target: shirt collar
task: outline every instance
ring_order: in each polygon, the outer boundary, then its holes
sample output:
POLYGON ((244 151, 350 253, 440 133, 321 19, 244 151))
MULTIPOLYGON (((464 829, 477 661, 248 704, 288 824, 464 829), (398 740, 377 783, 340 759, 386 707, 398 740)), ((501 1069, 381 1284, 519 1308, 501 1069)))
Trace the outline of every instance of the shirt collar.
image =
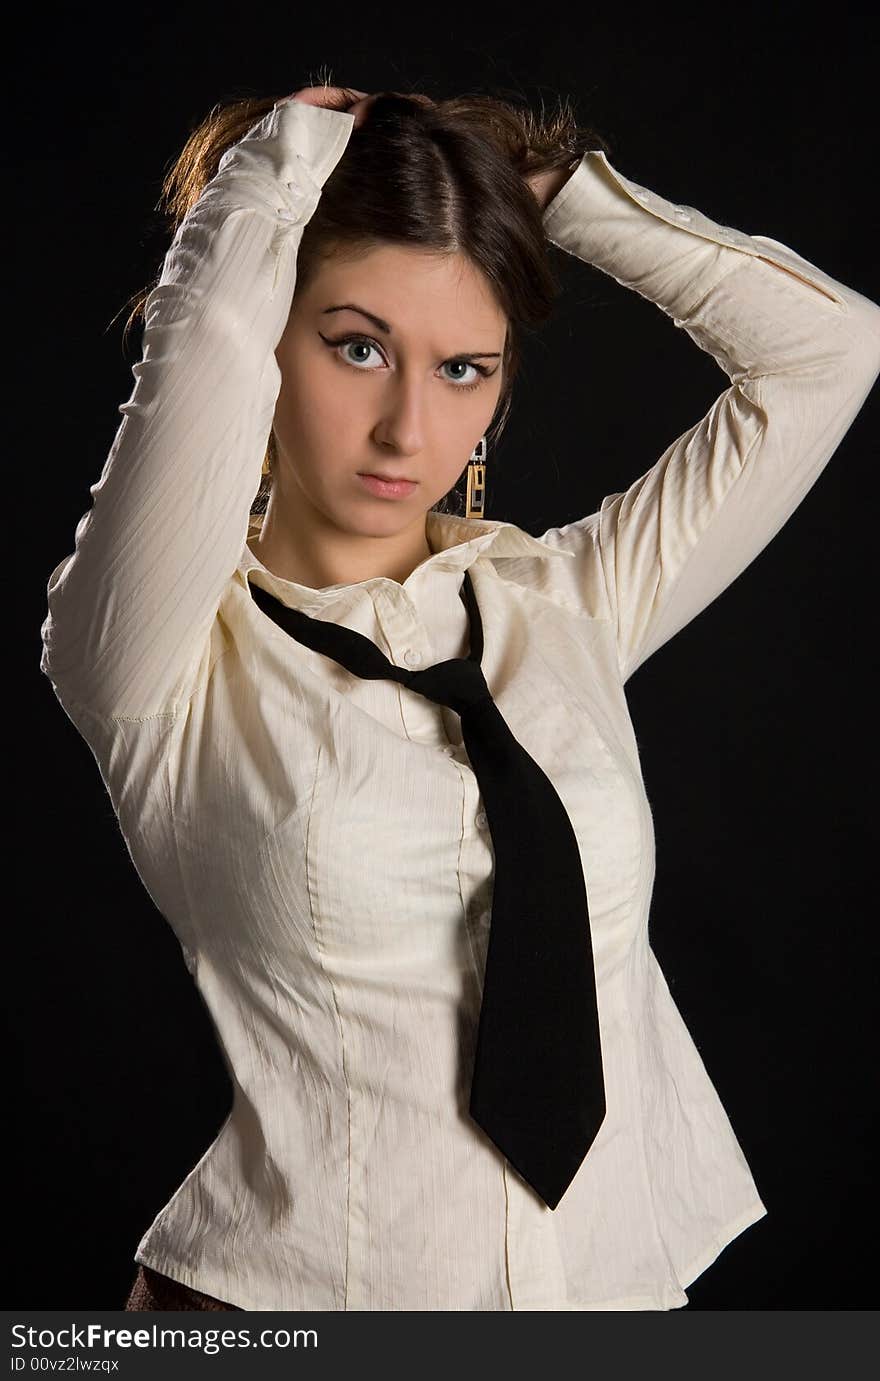
MULTIPOLYGON (((431 571, 464 571, 484 554, 487 558, 573 556, 573 551, 559 547, 552 547, 512 523, 496 520, 467 518, 430 510, 426 514, 426 530, 432 554, 413 571, 404 583, 421 579, 431 571)), ((399 584, 384 575, 351 584, 338 584, 318 589, 281 578, 268 570, 245 543, 238 569, 239 578, 246 583, 251 573, 257 575, 256 584, 300 608, 324 606, 353 592, 383 584, 399 584)), ((248 527, 248 540, 259 534, 264 515, 250 515, 248 527)))

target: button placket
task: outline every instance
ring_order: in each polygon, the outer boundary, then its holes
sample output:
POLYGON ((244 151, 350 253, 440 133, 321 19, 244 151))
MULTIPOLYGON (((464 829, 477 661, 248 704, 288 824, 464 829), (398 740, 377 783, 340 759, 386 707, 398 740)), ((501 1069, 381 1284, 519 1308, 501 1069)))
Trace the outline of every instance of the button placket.
MULTIPOLYGON (((401 587, 387 588, 392 582, 386 582, 372 592, 377 619, 387 644, 386 655, 393 664, 411 670, 421 669, 432 664, 433 658, 428 637, 413 602, 401 587)), ((400 713, 409 739, 424 745, 455 753, 455 748, 447 742, 437 742, 446 736, 442 718, 443 708, 416 692, 398 684, 397 690, 400 713)))

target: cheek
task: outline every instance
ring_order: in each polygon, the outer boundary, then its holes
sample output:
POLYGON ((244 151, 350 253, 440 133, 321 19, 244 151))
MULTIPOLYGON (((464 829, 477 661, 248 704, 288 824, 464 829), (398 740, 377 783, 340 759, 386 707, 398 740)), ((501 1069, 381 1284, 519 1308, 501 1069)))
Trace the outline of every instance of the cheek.
POLYGON ((351 429, 354 413, 346 393, 345 406, 341 406, 341 387, 336 372, 323 361, 315 360, 310 364, 293 367, 281 364, 282 381, 275 409, 276 433, 296 450, 296 443, 310 451, 332 450, 351 429))

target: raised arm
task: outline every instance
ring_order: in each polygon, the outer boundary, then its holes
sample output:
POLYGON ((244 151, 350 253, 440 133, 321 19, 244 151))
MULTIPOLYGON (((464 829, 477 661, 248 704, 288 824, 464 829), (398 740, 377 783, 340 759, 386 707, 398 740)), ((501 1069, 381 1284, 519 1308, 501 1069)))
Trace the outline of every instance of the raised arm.
POLYGON ((624 491, 605 497, 598 512, 543 534, 542 540, 573 551, 579 559, 566 568, 574 597, 609 615, 615 624, 620 674, 624 683, 645 660, 717 597, 771 541, 815 482, 861 408, 880 370, 880 306, 825 273, 779 241, 720 225, 691 206, 676 205, 621 175, 600 151, 590 151, 545 208, 544 223, 549 240, 656 304, 716 361, 732 382, 703 417, 670 444, 653 466, 624 491))
POLYGON ((223 155, 216 174, 179 227, 165 258, 160 279, 146 301, 142 359, 133 366, 134 387, 99 480, 90 489, 94 501, 75 529, 75 549, 50 575, 41 667, 74 721, 79 706, 105 718, 144 718, 176 711, 191 693, 224 587, 240 562, 281 380, 274 352, 286 324, 296 279, 296 257, 304 227, 316 208, 323 185, 341 157, 355 122, 353 114, 289 99, 280 102, 223 155))

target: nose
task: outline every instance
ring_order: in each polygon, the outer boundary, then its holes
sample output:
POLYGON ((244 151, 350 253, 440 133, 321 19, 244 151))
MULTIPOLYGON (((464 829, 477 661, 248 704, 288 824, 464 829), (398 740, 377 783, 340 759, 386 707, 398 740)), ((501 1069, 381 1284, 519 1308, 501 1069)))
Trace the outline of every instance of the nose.
POLYGON ((390 387, 384 399, 381 417, 374 428, 374 438, 379 445, 392 447, 400 455, 414 455, 424 449, 425 441, 423 387, 414 379, 410 384, 402 380, 396 387, 390 387))

